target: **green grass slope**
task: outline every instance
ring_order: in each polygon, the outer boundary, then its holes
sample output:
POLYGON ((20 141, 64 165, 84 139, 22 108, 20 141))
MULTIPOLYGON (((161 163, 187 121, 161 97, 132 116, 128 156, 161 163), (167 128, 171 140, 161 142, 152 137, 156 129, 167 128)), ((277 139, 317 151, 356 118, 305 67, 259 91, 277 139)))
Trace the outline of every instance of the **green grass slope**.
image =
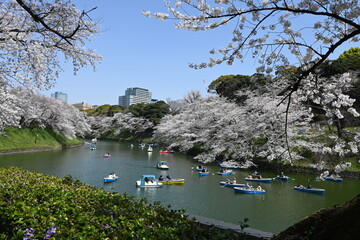
POLYGON ((5 132, 0 135, 0 152, 6 152, 17 151, 30 150, 53 149, 60 149, 71 145, 82 144, 82 141, 77 139, 68 139, 61 135, 56 133, 52 130, 48 129, 32 128, 17 129, 19 128, 8 127, 10 128, 6 128, 5 132))

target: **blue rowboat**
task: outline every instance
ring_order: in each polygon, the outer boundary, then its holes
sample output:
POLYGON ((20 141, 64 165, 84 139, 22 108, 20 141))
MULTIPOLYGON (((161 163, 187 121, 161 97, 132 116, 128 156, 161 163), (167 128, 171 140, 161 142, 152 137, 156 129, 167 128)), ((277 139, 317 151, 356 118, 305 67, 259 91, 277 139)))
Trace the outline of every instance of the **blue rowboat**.
POLYGON ((249 187, 251 188, 247 187, 234 187, 234 191, 236 192, 250 194, 264 194, 265 192, 265 190, 263 189, 260 190, 255 188, 249 187))
POLYGON ((287 176, 279 176, 279 175, 276 177, 274 178, 280 180, 284 181, 288 181, 290 178, 287 176))
POLYGON ((272 180, 272 178, 245 178, 246 181, 262 182, 270 183, 272 180))
POLYGON ((228 183, 226 181, 222 181, 221 183, 220 181, 220 185, 227 187, 243 187, 247 186, 245 184, 235 183, 230 183, 232 182, 228 183))
POLYGON ((336 182, 341 182, 344 180, 342 178, 338 177, 324 177, 324 180, 336 182))
POLYGON ((205 171, 207 172, 198 172, 199 176, 204 176, 209 175, 209 171, 205 171))
POLYGON ((104 178, 104 182, 106 183, 107 182, 113 182, 117 180, 118 180, 118 175, 117 177, 115 173, 111 173, 110 175, 109 173, 109 176, 104 178))
POLYGON ((325 191, 325 189, 311 188, 309 188, 301 186, 295 186, 294 189, 299 191, 313 193, 323 194, 325 191))
POLYGON ((220 170, 222 171, 216 173, 219 175, 228 175, 232 174, 233 171, 228 169, 224 170, 220 170))

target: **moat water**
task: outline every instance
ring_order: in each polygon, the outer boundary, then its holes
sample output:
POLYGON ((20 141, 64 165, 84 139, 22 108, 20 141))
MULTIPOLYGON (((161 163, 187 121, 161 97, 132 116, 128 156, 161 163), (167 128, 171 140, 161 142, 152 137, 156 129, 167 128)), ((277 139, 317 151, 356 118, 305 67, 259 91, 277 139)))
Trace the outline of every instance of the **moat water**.
MULTIPOLYGON (((235 193, 233 189, 220 186, 220 181, 236 178, 238 183, 245 183, 245 177, 252 171, 243 169, 235 170, 231 176, 221 176, 216 174, 221 168, 215 164, 208 166, 211 175, 199 177, 195 167, 199 164, 192 157, 180 154, 167 154, 159 153, 160 148, 154 148, 153 152, 147 152, 147 148, 142 149, 136 144, 117 142, 99 141, 96 146, 97 150, 90 150, 90 145, 84 145, 80 147, 60 151, 5 155, 0 156, 0 167, 14 166, 29 170, 60 177, 70 175, 90 185, 112 192, 125 193, 132 196, 145 197, 151 202, 158 201, 165 206, 171 205, 172 209, 185 209, 186 213, 199 215, 230 223, 238 224, 246 218, 250 219, 248 225, 252 228, 274 233, 278 233, 309 215, 320 209, 348 201, 360 193, 360 180, 346 179, 340 183, 325 181, 316 181, 316 175, 287 173, 292 180, 286 182, 274 180, 270 183, 261 183, 262 188, 266 190, 266 194, 256 195, 235 193), (184 178, 186 182, 182 185, 165 185, 161 188, 151 188, 145 189, 136 187, 135 182, 144 174, 169 175, 173 178, 184 178), (322 188, 326 190, 325 194, 314 194, 295 191, 293 187, 300 183, 306 186, 309 182, 314 188, 322 188), (119 177, 119 181, 104 184, 103 179, 111 172, 115 172, 119 177), (161 160, 168 161, 170 169, 165 171, 157 169, 156 164, 161 160), (103 154, 108 152, 112 154, 111 158, 103 158, 103 154)), ((275 177, 278 173, 261 171, 262 177, 275 177)))

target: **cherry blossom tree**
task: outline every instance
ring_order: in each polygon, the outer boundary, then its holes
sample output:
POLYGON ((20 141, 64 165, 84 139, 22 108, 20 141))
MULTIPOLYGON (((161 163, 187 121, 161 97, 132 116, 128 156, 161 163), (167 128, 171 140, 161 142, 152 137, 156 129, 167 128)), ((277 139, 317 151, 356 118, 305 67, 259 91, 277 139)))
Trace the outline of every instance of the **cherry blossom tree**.
POLYGON ((360 7, 357 0, 342 1, 328 0, 313 1, 309 0, 232 0, 216 0, 212 1, 198 0, 174 0, 172 1, 165 1, 165 5, 168 9, 169 14, 165 13, 156 13, 152 14, 148 11, 142 11, 145 16, 151 16, 163 20, 170 18, 178 20, 176 28, 197 31, 209 30, 225 26, 234 21, 233 38, 226 46, 217 50, 211 50, 210 54, 219 54, 220 58, 210 58, 209 63, 190 64, 191 67, 198 68, 210 67, 225 62, 230 65, 237 59, 242 60, 248 54, 258 59, 260 65, 257 71, 271 73, 277 64, 288 65, 289 61, 287 55, 294 55, 299 63, 304 69, 298 81, 292 86, 296 88, 300 83, 301 79, 305 77, 324 61, 328 58, 333 51, 345 42, 358 42, 360 31, 359 17, 360 13, 360 7))
MULTIPOLYGON (((251 87, 243 88, 237 93, 238 97, 246 96, 240 105, 222 97, 212 97, 196 101, 185 106, 179 114, 173 115, 167 115, 155 129, 154 138, 182 152, 187 152, 195 147, 203 152, 194 158, 202 162, 208 162, 227 159, 250 161, 257 158, 262 158, 271 161, 277 159, 292 163, 297 160, 304 158, 303 153, 308 151, 317 156, 333 156, 339 160, 347 154, 358 154, 360 136, 358 131, 353 132, 345 138, 340 138, 336 134, 332 135, 325 131, 324 127, 313 121, 312 110, 306 101, 310 99, 323 109, 329 124, 342 117, 341 112, 347 111, 357 117, 358 113, 352 106, 354 100, 343 94, 354 80, 349 74, 345 74, 339 78, 325 79, 317 78, 317 86, 313 86, 309 83, 305 84, 306 88, 299 89, 294 96, 290 106, 281 101, 282 97, 278 92, 290 83, 291 79, 272 80, 258 89, 251 87), (326 136, 324 141, 320 140, 326 136)), ((306 81, 313 82, 308 77, 306 81)))
POLYGON ((189 92, 183 97, 184 102, 189 104, 190 103, 196 102, 197 101, 202 98, 201 93, 197 90, 193 90, 189 92))
MULTIPOLYGON (((248 116, 251 122, 244 120, 246 124, 266 135, 266 144, 262 145, 267 157, 277 156, 286 148, 291 159, 294 137, 300 132, 314 133, 304 123, 309 122, 309 118, 305 121, 298 117, 311 113, 301 104, 310 101, 316 103, 325 112, 329 125, 344 118, 344 109, 355 117, 360 116, 352 106, 354 101, 344 93, 353 80, 348 75, 336 76, 329 79, 320 78, 317 74, 318 68, 335 50, 345 43, 354 43, 359 41, 360 27, 359 21, 360 7, 357 1, 352 0, 346 1, 324 0, 313 1, 309 0, 216 0, 212 1, 198 0, 176 0, 164 2, 169 13, 156 13, 152 14, 148 11, 143 11, 144 15, 148 17, 152 16, 161 20, 176 19, 176 28, 197 31, 202 31, 220 28, 232 29, 232 37, 227 45, 219 49, 211 49, 210 54, 215 55, 206 62, 196 64, 190 63, 190 67, 197 69, 209 67, 224 63, 231 65, 236 61, 245 61, 250 58, 258 62, 258 73, 270 74, 279 69, 285 69, 295 66, 299 71, 294 71, 286 78, 275 78, 271 85, 277 90, 276 94, 268 95, 269 91, 265 91, 261 94, 247 91, 247 100, 242 107, 248 109, 244 112, 237 112, 243 116, 248 116), (271 128, 276 124, 276 134, 267 133, 264 129, 271 128), (281 121, 284 125, 281 132, 277 132, 280 128, 274 120, 281 121), (274 111, 278 116, 271 116, 269 110, 274 111), (256 118, 251 118, 250 113, 256 114, 256 118), (286 122, 277 117, 282 116, 286 122), (273 147, 269 146, 273 140, 273 147)), ((332 148, 318 142, 297 141, 298 146, 312 148, 316 151, 337 153, 341 155, 350 151, 355 153, 359 143, 356 132, 349 142, 341 139, 341 130, 336 137, 336 143, 332 148)), ((258 133, 254 131, 249 131, 260 139, 258 133)), ((165 126, 161 125, 157 130, 166 134, 161 129, 165 126)), ((164 140, 171 140, 170 135, 164 140)), ((175 119, 164 119, 171 122, 175 119)), ((321 133, 321 129, 314 132, 321 133)), ((246 93, 245 89, 241 94, 246 93)), ((261 151, 257 154, 262 155, 261 151)))
POLYGON ((142 134, 148 131, 152 131, 154 124, 149 120, 143 117, 137 117, 130 113, 120 112, 111 117, 100 117, 102 116, 94 117, 89 117, 88 119, 92 129, 95 136, 99 137, 107 134, 110 132, 118 136, 122 131, 126 131, 135 134, 142 134))
POLYGON ((144 10, 143 14, 148 17, 152 16, 161 20, 173 19, 177 20, 176 28, 197 31, 204 31, 224 27, 233 23, 232 38, 227 45, 219 49, 211 49, 210 54, 219 56, 210 58, 208 62, 188 65, 193 68, 199 69, 213 66, 224 63, 231 65, 237 60, 245 62, 247 55, 258 61, 257 72, 270 74, 279 66, 283 67, 291 64, 298 66, 301 70, 287 88, 283 100, 287 99, 290 105, 292 95, 309 75, 316 72, 317 68, 340 46, 346 42, 358 42, 360 31, 359 17, 360 13, 360 6, 357 0, 340 1, 332 0, 295 0, 216 0, 212 1, 200 0, 175 0, 171 1, 164 1, 169 13, 153 13, 144 10))
POLYGON ((88 40, 99 32, 98 24, 91 19, 88 14, 93 10, 85 11, 81 11, 77 9, 71 0, 64 1, 56 0, 47 1, 37 0, 6 0, 0 2, 0 79, 8 85, 13 86, 21 85, 28 88, 46 89, 52 87, 61 70, 60 61, 61 53, 66 61, 71 61, 73 66, 74 73, 82 67, 90 64, 93 68, 102 58, 93 50, 85 48, 85 44, 88 40))
POLYGON ((90 65, 94 68, 101 58, 95 51, 85 47, 86 42, 99 32, 98 24, 87 15, 94 9, 87 11, 81 11, 77 9, 71 0, 64 1, 58 0, 45 1, 41 0, 6 0, 0 2, 0 130, 7 126, 25 127, 34 126, 45 128, 51 128, 67 137, 73 137, 81 135, 90 130, 82 113, 73 107, 62 102, 42 96, 30 91, 23 90, 20 86, 30 89, 47 89, 52 87, 61 69, 60 59, 72 62, 74 73, 82 67, 90 65))
MULTIPOLYGON (((6 126, 13 126, 18 127, 19 125, 20 117, 18 113, 20 109, 17 105, 18 100, 17 97, 7 91, 6 92, 4 87, 0 86, 0 134, 1 134, 6 126)), ((0 84, 1 86, 1 82, 0 80, 0 84)))
POLYGON ((15 111, 10 115, 18 120, 14 125, 7 124, 7 126, 32 127, 50 128, 68 138, 73 138, 77 136, 82 136, 91 131, 84 114, 74 107, 62 101, 44 96, 36 93, 30 90, 25 90, 19 87, 17 87, 8 92, 16 100, 13 105, 15 111))
MULTIPOLYGON (((182 112, 174 116, 170 115, 165 116, 159 125, 155 127, 154 138, 166 144, 171 148, 175 148, 182 152, 186 152, 195 147, 199 147, 204 151, 195 158, 202 162, 210 162, 214 161, 218 158, 229 159, 236 159, 251 160, 255 157, 263 157, 270 160, 277 159, 281 159, 288 160, 290 157, 286 156, 287 146, 283 138, 284 133, 283 128, 286 105, 282 106, 282 114, 278 114, 274 110, 277 106, 280 97, 261 97, 252 95, 252 97, 241 107, 225 98, 215 97, 199 100, 186 106, 182 112)), ((293 135, 298 132, 299 126, 302 126, 306 132, 310 129, 307 124, 311 119, 311 114, 300 105, 297 109, 292 110, 290 114, 289 124, 293 131, 288 131, 293 135)), ((291 146, 295 145, 296 139, 292 139, 291 146)))
POLYGON ((170 114, 175 114, 179 113, 185 104, 185 101, 183 99, 173 100, 171 98, 167 98, 166 100, 166 104, 169 106, 169 110, 170 114))

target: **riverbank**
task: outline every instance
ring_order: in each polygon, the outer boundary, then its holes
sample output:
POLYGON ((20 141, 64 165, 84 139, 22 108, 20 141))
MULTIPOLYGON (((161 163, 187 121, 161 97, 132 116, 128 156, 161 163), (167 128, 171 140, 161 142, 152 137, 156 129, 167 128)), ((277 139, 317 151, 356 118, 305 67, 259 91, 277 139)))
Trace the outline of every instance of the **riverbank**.
MULTIPOLYGON (((319 175, 325 171, 331 171, 331 169, 323 169, 320 171, 315 168, 303 166, 298 166, 296 165, 292 166, 289 164, 278 163, 263 161, 257 161, 254 163, 258 166, 257 167, 253 169, 262 170, 269 170, 277 172, 291 173, 289 172, 297 173, 314 174, 319 175)), ((360 171, 359 171, 346 170, 341 172, 341 177, 343 178, 360 179, 360 171)))
POLYGON ((9 154, 20 153, 35 152, 46 151, 59 150, 72 147, 78 146, 83 144, 83 141, 76 139, 69 139, 60 134, 57 133, 50 129, 32 128, 20 128, 8 127, 0 137, 0 154, 9 154))

